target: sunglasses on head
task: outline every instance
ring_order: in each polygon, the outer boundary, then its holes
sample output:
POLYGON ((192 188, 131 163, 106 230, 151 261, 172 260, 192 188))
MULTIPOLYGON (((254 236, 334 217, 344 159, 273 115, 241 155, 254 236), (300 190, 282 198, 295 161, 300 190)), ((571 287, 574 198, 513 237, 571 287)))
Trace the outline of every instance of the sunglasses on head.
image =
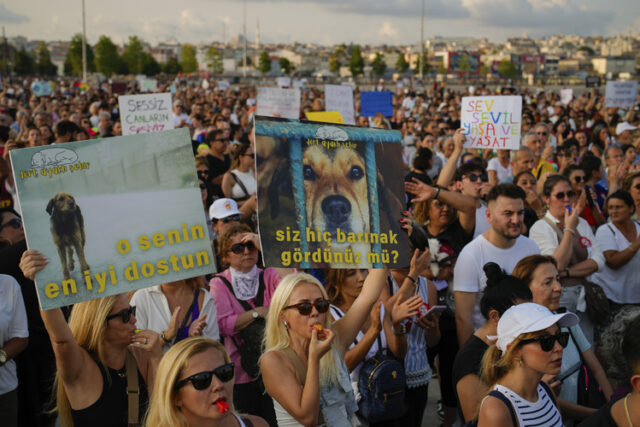
POLYGON ((534 338, 523 340, 519 343, 522 345, 535 342, 539 342, 541 349, 545 352, 550 352, 553 348, 556 341, 564 348, 568 345, 569 333, 567 332, 561 332, 555 335, 546 335, 534 338))
POLYGON ((188 377, 180 381, 175 385, 175 389, 178 389, 191 382, 193 386, 197 390, 203 390, 207 388, 211 385, 213 374, 222 382, 227 382, 233 379, 234 375, 234 363, 229 363, 218 367, 212 371, 201 372, 188 377))
POLYGON ((12 218, 12 219, 1 225, 0 226, 0 230, 4 229, 5 227, 10 226, 15 229, 19 229, 22 223, 22 222, 21 218, 12 218))
POLYGON ((573 178, 576 183, 581 183, 584 179, 586 177, 582 176, 576 176, 573 178))
POLYGON ((559 200, 562 200, 566 198, 564 197, 571 198, 573 197, 577 194, 572 190, 571 190, 567 192, 560 192, 555 194, 554 197, 555 197, 559 200))
POLYGON ((479 180, 483 182, 487 182, 489 180, 488 179, 487 175, 483 174, 472 174, 474 173, 470 174, 466 177, 472 182, 476 182, 479 180))
POLYGON ((328 311, 330 304, 329 300, 323 299, 318 299, 312 303, 307 301, 287 306, 282 309, 285 310, 292 308, 296 308, 301 315, 310 315, 314 306, 319 313, 324 313, 328 311))
POLYGON ((117 317, 120 317, 123 323, 129 323, 130 320, 132 316, 135 316, 136 312, 136 306, 129 306, 129 307, 118 312, 114 314, 106 316, 106 320, 108 321, 117 317))
POLYGON ((233 244, 229 250, 235 254, 240 254, 244 253, 246 247, 250 252, 255 251, 256 247, 255 246, 251 241, 244 243, 239 243, 233 244))

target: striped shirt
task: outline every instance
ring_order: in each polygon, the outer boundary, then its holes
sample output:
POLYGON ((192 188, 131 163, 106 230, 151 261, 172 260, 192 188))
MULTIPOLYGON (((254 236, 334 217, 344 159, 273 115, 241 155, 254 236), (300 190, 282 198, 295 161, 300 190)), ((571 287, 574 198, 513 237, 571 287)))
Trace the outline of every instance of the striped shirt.
POLYGON ((538 398, 536 402, 531 402, 526 400, 508 388, 497 383, 494 388, 505 396, 511 403, 515 410, 518 421, 519 427, 559 427, 563 426, 562 418, 558 409, 549 395, 543 386, 539 384, 537 390, 538 394, 538 398))

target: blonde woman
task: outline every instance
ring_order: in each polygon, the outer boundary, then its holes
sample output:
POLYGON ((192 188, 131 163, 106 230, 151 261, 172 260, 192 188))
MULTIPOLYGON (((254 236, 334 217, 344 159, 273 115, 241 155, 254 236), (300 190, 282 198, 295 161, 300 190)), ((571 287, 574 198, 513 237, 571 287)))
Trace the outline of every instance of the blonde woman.
POLYGON ((332 324, 328 313, 329 301, 325 290, 321 283, 311 275, 299 273, 286 276, 278 286, 272 298, 265 331, 265 352, 261 359, 260 365, 266 390, 273 399, 279 426, 323 425, 334 427, 350 427, 352 417, 357 407, 344 359, 345 353, 370 313, 386 282, 388 271, 383 268, 369 271, 360 293, 344 316, 332 324))
MULTIPOLYGON (((62 426, 81 426, 90 425, 96 427, 127 426, 129 413, 137 413, 136 422, 142 418, 146 410, 147 396, 152 389, 155 370, 162 356, 159 334, 150 330, 136 331, 135 307, 130 306, 126 293, 75 304, 68 325, 60 308, 40 312, 50 337, 55 356, 58 371, 54 387, 56 393, 58 416, 62 426), (138 406, 129 407, 127 393, 127 363, 137 371, 139 391, 138 406)), ((44 268, 48 261, 39 251, 26 250, 21 258, 20 267, 25 277, 33 280, 36 273, 44 268)))
POLYGON ((186 338, 172 347, 165 355, 159 365, 155 389, 145 422, 147 427, 183 427, 200 425, 215 426, 268 427, 267 422, 262 418, 251 415, 240 416, 233 411, 234 366, 225 350, 224 346, 218 342, 204 337, 186 338))

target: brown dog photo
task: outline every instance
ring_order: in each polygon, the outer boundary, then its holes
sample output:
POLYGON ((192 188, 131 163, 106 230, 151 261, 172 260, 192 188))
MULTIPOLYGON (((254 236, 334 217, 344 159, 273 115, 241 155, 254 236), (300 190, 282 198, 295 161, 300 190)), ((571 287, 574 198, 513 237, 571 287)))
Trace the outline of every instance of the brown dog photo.
POLYGON ((82 272, 90 269, 85 257, 84 248, 86 239, 85 237, 84 220, 80 208, 71 194, 59 192, 50 199, 47 206, 46 211, 50 216, 50 229, 52 237, 57 249, 65 279, 70 279, 70 273, 74 268, 74 261, 73 254, 75 250, 82 272))

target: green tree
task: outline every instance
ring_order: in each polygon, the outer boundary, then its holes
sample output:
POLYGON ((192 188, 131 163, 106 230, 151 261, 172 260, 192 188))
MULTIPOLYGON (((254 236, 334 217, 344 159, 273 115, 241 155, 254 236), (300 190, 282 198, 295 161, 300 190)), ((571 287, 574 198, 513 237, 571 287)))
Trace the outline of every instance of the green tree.
POLYGON ((291 63, 287 58, 281 57, 279 60, 279 64, 280 68, 285 75, 288 75, 293 69, 294 68, 291 63))
POLYGON ((339 72, 341 65, 342 61, 346 56, 347 49, 345 44, 340 44, 342 45, 337 46, 333 53, 331 55, 329 59, 329 71, 333 73, 339 72))
POLYGON ((53 76, 57 75, 58 70, 56 66, 52 63, 50 53, 45 43, 41 42, 39 45, 36 53, 37 61, 35 65, 36 71, 39 75, 49 76, 53 76))
POLYGON ((223 59, 222 55, 216 47, 212 46, 206 51, 205 56, 206 60, 206 64, 208 68, 212 69, 214 74, 222 74, 224 71, 223 59))
POLYGON ((258 70, 263 74, 264 74, 268 73, 271 69, 271 60, 269 55, 268 52, 264 51, 260 54, 258 61, 258 70))
MULTIPOLYGON (((65 61, 65 74, 78 76, 82 75, 82 51, 83 39, 81 34, 76 34, 71 40, 65 61)), ((87 68, 87 72, 94 72, 95 70, 94 54, 93 50, 89 44, 85 43, 86 52, 87 68)))
POLYGON ((395 65, 395 69, 401 74, 405 73, 409 67, 409 65, 403 53, 400 53, 397 60, 395 65))
POLYGON ((117 47, 108 36, 102 35, 95 46, 95 60, 96 70, 107 76, 120 73, 126 70, 124 62, 120 56, 117 47))
POLYGON ((578 51, 584 51, 587 55, 591 56, 595 55, 595 51, 590 47, 585 45, 578 47, 578 51))
MULTIPOLYGON (((422 74, 424 75, 428 74, 431 70, 431 66, 430 66, 426 52, 425 52, 422 57, 422 74)), ((414 71, 415 74, 419 74, 419 72, 420 62, 419 57, 417 57, 413 67, 414 71)))
POLYGON ((196 50, 194 46, 190 44, 186 44, 182 46, 181 56, 181 60, 182 70, 186 73, 192 73, 198 70, 198 63, 196 57, 196 50))
POLYGON ((145 53, 143 58, 142 67, 142 73, 148 76, 154 76, 161 73, 162 70, 161 67, 152 55, 148 53, 145 53))
POLYGON ((136 36, 130 36, 128 42, 125 47, 122 56, 122 60, 126 65, 129 73, 136 74, 141 74, 145 58, 144 48, 141 40, 136 36))
POLYGON ((384 54, 380 52, 378 52, 375 57, 372 63, 372 69, 374 74, 378 77, 382 76, 385 73, 387 65, 384 59, 384 54))
POLYGON ((168 60, 163 69, 164 72, 172 75, 177 74, 182 71, 182 68, 180 64, 175 56, 171 56, 168 60))
POLYGON ((332 54, 329 59, 329 71, 333 73, 335 73, 339 72, 341 64, 340 59, 336 56, 332 54))
POLYGON ((364 72, 364 60, 362 55, 360 45, 355 45, 352 50, 350 59, 349 64, 349 68, 351 73, 353 77, 357 77, 358 75, 362 75, 364 72))
POLYGON ((516 76, 516 68, 514 64, 509 61, 505 59, 505 60, 500 61, 498 65, 498 72, 502 77, 512 79, 516 76))
POLYGON ((438 74, 446 74, 448 70, 447 69, 442 63, 440 63, 437 70, 438 74))
POLYGON ((16 54, 14 62, 14 70, 16 74, 21 75, 33 75, 36 69, 35 64, 34 58, 22 47, 16 54))

